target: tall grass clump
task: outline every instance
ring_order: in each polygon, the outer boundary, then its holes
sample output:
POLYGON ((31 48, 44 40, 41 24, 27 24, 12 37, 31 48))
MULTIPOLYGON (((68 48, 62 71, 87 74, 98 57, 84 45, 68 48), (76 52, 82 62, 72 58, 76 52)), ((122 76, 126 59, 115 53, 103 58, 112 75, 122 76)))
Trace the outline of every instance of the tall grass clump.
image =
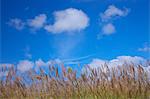
MULTIPOLYGON (((79 76, 76 71, 70 68, 65 68, 65 66, 61 64, 61 70, 57 67, 53 66, 49 66, 49 69, 45 71, 45 70, 40 68, 40 70, 38 73, 34 70, 31 70, 20 75, 14 65, 8 70, 6 77, 1 77, 0 82, 0 99, 150 99, 150 70, 146 69, 145 69, 140 65, 137 66, 124 64, 123 66, 118 66, 110 68, 109 66, 105 65, 98 68, 92 69, 88 66, 85 67, 84 72, 82 72, 79 76)), ((7 71, 6 70, 6 67, 3 67, 2 69, 1 67, 1 72, 7 71)))

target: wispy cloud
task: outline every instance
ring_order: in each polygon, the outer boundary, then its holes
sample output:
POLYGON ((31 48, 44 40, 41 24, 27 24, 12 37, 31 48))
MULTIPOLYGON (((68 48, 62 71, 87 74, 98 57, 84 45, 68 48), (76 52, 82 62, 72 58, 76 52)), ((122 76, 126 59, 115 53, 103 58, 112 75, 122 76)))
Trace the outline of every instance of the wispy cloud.
POLYGON ((70 32, 79 31, 85 29, 89 24, 89 19, 87 15, 81 10, 80 10, 73 8, 69 8, 64 10, 59 11, 55 11, 54 14, 55 21, 53 25, 46 25, 45 28, 48 32, 54 33, 56 34, 65 32, 70 33, 70 32))
POLYGON ((24 20, 24 21, 18 18, 12 19, 8 22, 7 21, 8 25, 9 25, 17 29, 18 30, 22 30, 26 27, 30 27, 30 31, 31 29, 34 33, 36 30, 40 30, 38 29, 44 28, 45 23, 46 23, 47 18, 46 14, 40 14, 36 16, 32 19, 30 19, 24 20))
POLYGON ((85 60, 93 56, 94 56, 94 54, 90 54, 90 55, 80 57, 71 59, 65 59, 62 61, 66 62, 70 62, 79 61, 85 60))
POLYGON ((24 56, 28 59, 32 59, 32 55, 30 51, 30 46, 26 46, 24 50, 24 56))
POLYGON ((44 28, 44 25, 46 22, 47 17, 46 14, 41 14, 37 16, 36 15, 34 19, 28 19, 28 22, 27 22, 30 27, 35 30, 38 29, 42 28, 43 26, 44 28))
POLYGON ((53 49, 55 52, 58 57, 59 55, 59 58, 67 58, 71 56, 76 51, 77 52, 76 48, 77 48, 80 43, 84 40, 84 33, 76 33, 78 34, 74 34, 70 35, 66 34, 62 36, 58 36, 54 38, 53 43, 52 42, 53 49))
POLYGON ((57 58, 53 60, 50 60, 46 62, 41 59, 41 58, 36 61, 35 62, 35 66, 41 67, 42 66, 48 66, 52 64, 62 64, 69 65, 73 65, 77 64, 75 65, 79 64, 83 63, 81 62, 88 59, 92 57, 94 54, 92 54, 90 55, 84 56, 76 58, 70 59, 61 59, 57 58))
POLYGON ((15 18, 14 19, 10 19, 8 23, 7 22, 8 25, 13 27, 17 29, 17 30, 21 30, 25 28, 25 21, 24 23, 21 19, 15 18))
POLYGON ((146 46, 142 48, 137 49, 139 50, 138 51, 146 52, 150 52, 150 47, 146 46))
POLYGON ((150 52, 150 45, 147 43, 145 43, 143 47, 139 48, 138 47, 138 51, 145 52, 150 52))

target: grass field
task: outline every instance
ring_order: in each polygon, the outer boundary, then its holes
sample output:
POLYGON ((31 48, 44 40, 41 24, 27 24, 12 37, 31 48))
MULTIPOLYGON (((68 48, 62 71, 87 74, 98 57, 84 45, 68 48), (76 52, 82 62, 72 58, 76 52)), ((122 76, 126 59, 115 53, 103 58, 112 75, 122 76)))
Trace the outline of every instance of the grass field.
MULTIPOLYGON (((42 69, 40 69, 40 73, 37 73, 33 70, 29 71, 22 75, 18 75, 16 70, 13 66, 9 71, 7 76, 3 78, 1 78, 0 85, 0 99, 150 99, 150 70, 146 70, 139 65, 140 66, 128 65, 127 64, 122 66, 118 66, 115 68, 110 68, 106 65, 96 69, 91 69, 91 68, 87 66, 86 71, 80 75, 78 77, 77 75, 77 71, 73 70, 70 68, 65 68, 62 64, 61 69, 59 69, 54 66, 49 66, 49 69, 47 73, 42 69)), ((1 71, 5 71, 5 67, 2 68, 1 71)))

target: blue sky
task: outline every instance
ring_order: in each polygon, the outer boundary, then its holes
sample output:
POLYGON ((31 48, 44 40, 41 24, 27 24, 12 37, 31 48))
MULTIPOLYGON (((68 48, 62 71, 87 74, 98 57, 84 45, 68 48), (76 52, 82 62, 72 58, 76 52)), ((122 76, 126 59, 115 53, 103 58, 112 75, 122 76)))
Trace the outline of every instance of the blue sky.
POLYGON ((41 59, 44 61, 59 59, 61 60, 70 59, 80 60, 85 59, 85 62, 90 61, 95 58, 103 59, 108 60, 113 59, 119 56, 137 56, 141 57, 145 59, 149 59, 149 50, 150 52, 149 43, 149 1, 147 0, 35 0, 1 0, 1 50, 1 56, 0 63, 17 63, 21 60, 26 60, 35 61, 41 59))

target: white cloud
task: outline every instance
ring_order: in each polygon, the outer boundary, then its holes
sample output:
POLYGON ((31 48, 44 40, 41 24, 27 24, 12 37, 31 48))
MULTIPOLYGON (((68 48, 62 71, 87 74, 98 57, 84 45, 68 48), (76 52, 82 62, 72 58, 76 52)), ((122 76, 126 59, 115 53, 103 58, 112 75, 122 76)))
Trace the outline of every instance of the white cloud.
POLYGON ((93 59, 91 63, 89 65, 90 68, 95 69, 105 65, 106 63, 109 68, 120 66, 121 66, 126 63, 127 64, 134 64, 135 66, 140 65, 144 66, 148 66, 147 61, 147 60, 141 57, 137 56, 131 57, 133 56, 119 56, 115 59, 109 60, 95 59, 93 59))
MULTIPOLYGON (((140 64, 146 73, 147 71, 147 74, 150 70, 150 65, 147 60, 141 57, 137 56, 132 56, 134 57, 130 56, 119 56, 116 58, 111 60, 107 60, 99 59, 97 58, 92 60, 92 62, 88 64, 88 68, 87 66, 83 67, 81 72, 84 73, 88 74, 92 73, 90 72, 91 70, 89 69, 94 69, 98 70, 100 68, 103 72, 107 73, 109 67, 110 72, 113 68, 123 68, 123 66, 128 66, 133 64, 133 66, 138 67, 140 64), (108 67, 108 68, 106 67, 107 65, 108 67), (128 65, 125 65, 126 64, 128 65)), ((135 68, 135 72, 137 72, 137 68, 135 68)), ((150 76, 148 73, 148 76, 148 77, 150 76)), ((150 79, 150 78, 147 78, 149 79, 150 79)))
POLYGON ((129 56, 118 56, 117 58, 110 61, 109 64, 111 67, 113 64, 117 64, 115 66, 118 64, 119 65, 123 65, 124 63, 137 65, 142 64, 140 65, 146 66, 147 61, 145 61, 147 60, 143 58, 138 56, 133 56, 135 57, 129 56))
POLYGON ((97 59, 93 59, 91 63, 89 64, 90 68, 95 69, 93 68, 97 68, 103 66, 104 66, 107 61, 105 60, 100 59, 96 58, 97 59))
POLYGON ((58 58, 54 60, 54 63, 59 64, 63 63, 64 62, 60 59, 58 58))
POLYGON ((150 52, 150 46, 149 48, 148 44, 144 44, 146 45, 142 48, 138 48, 138 51, 145 52, 150 52))
MULTIPOLYGON (((147 60, 141 57, 137 56, 118 56, 117 58, 110 60, 105 60, 97 58, 93 59, 88 65, 91 69, 96 69, 107 64, 109 68, 120 66, 121 66, 126 63, 129 64, 134 64, 136 66, 140 64, 142 65, 145 70, 149 70, 150 69, 150 65, 148 64, 147 60)), ((35 62, 27 60, 23 60, 19 61, 18 65, 17 63, 17 68, 20 72, 24 72, 28 71, 32 69, 39 69, 39 67, 44 66, 49 67, 47 66, 58 64, 63 64, 67 65, 74 64, 78 64, 81 62, 79 61, 85 58, 87 58, 90 56, 86 56, 84 57, 83 57, 75 59, 67 59, 63 60, 59 59, 58 58, 54 60, 50 60, 46 62, 45 62, 41 59, 39 59, 36 61, 35 62), (32 67, 36 66, 35 67, 35 68, 32 67)), ((8 73, 9 68, 10 68, 15 65, 11 64, 0 64, 0 70, 3 68, 7 68, 6 71, 2 72, 0 71, 0 77, 6 76, 8 73)), ((86 67, 83 67, 82 71, 85 71, 86 67)))
POLYGON ((32 69, 34 65, 34 62, 27 60, 22 60, 21 62, 20 60, 17 66, 17 69, 22 72, 24 72, 28 71, 32 69))
POLYGON ((34 19, 30 19, 28 20, 28 24, 31 28, 35 29, 39 29, 43 27, 44 27, 44 25, 46 22, 47 17, 46 14, 41 14, 37 16, 36 15, 34 19))
POLYGON ((110 35, 116 32, 115 26, 111 23, 109 23, 105 25, 102 27, 102 33, 105 35, 110 35))
POLYGON ((16 19, 12 19, 8 22, 8 26, 9 25, 17 29, 17 30, 21 30, 24 29, 25 25, 25 24, 21 19, 15 18, 16 19))
POLYGON ((54 60, 50 60, 46 62, 44 62, 41 58, 36 61, 35 62, 35 66, 41 67, 42 66, 48 66, 54 64, 62 64, 64 62, 62 60, 58 59, 58 58, 54 60))
POLYGON ((39 67, 42 66, 48 66, 49 62, 47 62, 47 63, 42 60, 43 59, 38 59, 35 63, 35 65, 39 67))
POLYGON ((35 61, 35 66, 39 67, 44 66, 48 66, 58 64, 59 65, 63 64, 68 65, 75 65, 80 64, 80 59, 83 60, 81 59, 87 58, 90 56, 86 56, 84 57, 83 57, 75 59, 62 59, 64 60, 57 58, 53 60, 50 60, 46 62, 45 62, 41 59, 37 59, 39 60, 35 61))
POLYGON ((102 21, 101 25, 102 23, 102 27, 101 32, 103 33, 100 33, 97 35, 98 39, 102 38, 104 34, 105 35, 107 36, 112 34, 116 32, 116 28, 114 27, 117 27, 113 24, 112 24, 114 21, 115 18, 116 20, 119 16, 119 18, 122 17, 127 16, 129 12, 129 9, 126 8, 122 9, 115 7, 117 6, 112 5, 108 6, 108 8, 102 13, 100 13, 101 23, 102 21))
POLYGON ((73 8, 68 8, 68 9, 60 11, 58 11, 54 12, 54 15, 55 21, 53 25, 49 25, 45 26, 45 30, 47 30, 49 32, 55 33, 70 32, 79 31, 85 29, 89 24, 89 19, 87 15, 81 10, 80 10, 73 8))
POLYGON ((109 8, 105 10, 105 12, 100 14, 102 21, 109 21, 115 18, 120 17, 126 16, 128 14, 129 10, 126 8, 123 10, 120 9, 113 5, 111 5, 108 7, 109 8))
POLYGON ((47 31, 55 34, 60 33, 66 32, 68 33, 72 33, 80 31, 86 28, 89 24, 89 19, 87 15, 81 10, 80 10, 73 8, 69 8, 64 10, 59 11, 55 11, 54 14, 54 18, 55 20, 53 24, 46 24, 48 23, 47 20, 47 15, 45 14, 40 14, 36 16, 32 19, 27 19, 27 21, 23 22, 22 20, 17 18, 15 19, 11 19, 8 23, 9 25, 14 27, 19 30, 21 30, 25 28, 25 26, 29 26, 33 32, 36 30, 41 29, 45 29, 47 31))

